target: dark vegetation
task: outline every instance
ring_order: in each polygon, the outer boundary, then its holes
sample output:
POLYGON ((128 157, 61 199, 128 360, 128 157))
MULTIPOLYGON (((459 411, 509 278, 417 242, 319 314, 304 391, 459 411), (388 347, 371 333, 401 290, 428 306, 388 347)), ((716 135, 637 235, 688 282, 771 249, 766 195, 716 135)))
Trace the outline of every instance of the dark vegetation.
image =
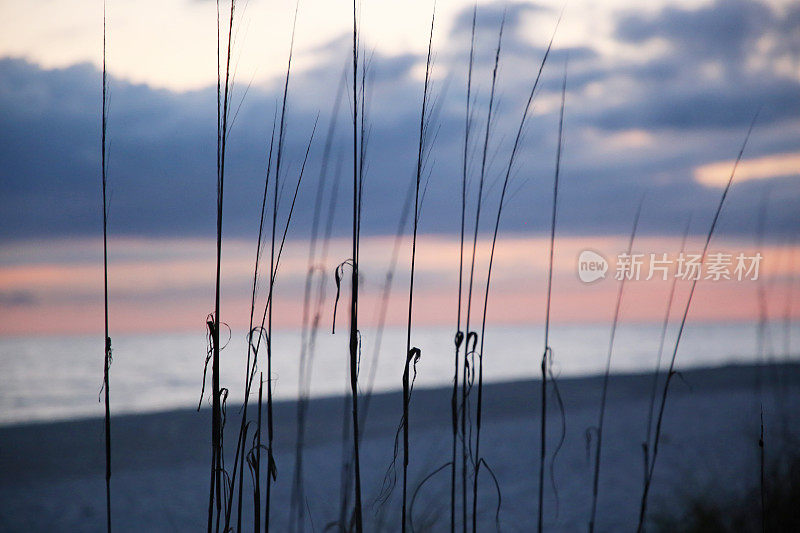
POLYGON ((700 491, 682 491, 673 504, 679 509, 657 509, 654 513, 651 522, 655 531, 665 532, 672 531, 720 533, 725 532, 782 532, 797 531, 800 527, 800 513, 796 504, 800 499, 800 457, 797 452, 797 440, 790 437, 776 444, 776 449, 771 450, 771 459, 768 463, 760 484, 752 484, 741 490, 723 486, 711 482, 700 491))
MULTIPOLYGON (((409 479, 408 468, 413 455, 409 421, 413 415, 412 391, 422 350, 413 344, 415 263, 422 206, 433 163, 430 157, 436 136, 437 103, 433 88, 435 17, 431 17, 413 182, 409 184, 381 294, 376 342, 365 390, 361 388, 360 369, 362 345, 359 324, 359 258, 369 127, 368 114, 369 62, 361 39, 358 3, 353 0, 352 59, 337 90, 321 156, 321 166, 313 203, 313 217, 302 303, 302 333, 295 424, 295 454, 291 477, 291 501, 288 510, 290 531, 304 532, 309 523, 304 456, 310 393, 317 340, 326 307, 328 283, 333 276, 336 286, 332 323, 335 334, 336 311, 349 268, 348 337, 347 365, 349 378, 342 419, 341 485, 338 517, 325 525, 325 530, 370 531, 373 510, 379 527, 395 530, 415 529, 414 506, 425 483, 444 472, 449 474, 449 529, 479 531, 479 476, 494 486, 497 496, 493 520, 499 530, 503 489, 481 450, 484 398, 484 352, 492 270, 502 220, 542 77, 555 37, 555 30, 532 78, 507 160, 499 173, 501 187, 492 227, 479 330, 474 329, 473 294, 479 290, 476 269, 482 213, 487 207, 492 148, 497 133, 495 118, 505 18, 499 24, 485 114, 478 137, 473 135, 478 118, 473 84, 478 6, 473 9, 465 98, 457 316, 450 414, 452 441, 450 460, 436 465, 417 483, 409 479), (395 437, 393 458, 375 505, 366 503, 360 452, 394 277, 409 216, 411 220, 410 276, 404 373, 397 378, 402 390, 402 413, 395 437), (326 270, 332 228, 339 206, 343 156, 333 143, 343 97, 348 97, 352 123, 351 252, 332 273, 326 270), (396 519, 383 507, 396 487, 396 463, 402 446, 402 504, 396 519), (465 235, 471 223, 472 250, 465 249, 465 235), (473 151, 479 159, 476 172, 472 172, 473 151), (468 217, 469 206, 474 206, 474 217, 468 217)), ((244 390, 232 467, 225 464, 226 389, 220 382, 221 330, 226 327, 220 316, 224 192, 228 137, 236 115, 231 113, 235 73, 232 61, 237 11, 234 0, 225 11, 217 1, 217 171, 215 303, 207 322, 209 346, 205 365, 211 364, 211 458, 207 516, 207 531, 249 531, 243 501, 253 500, 252 530, 269 531, 274 512, 271 503, 273 485, 279 481, 274 449, 277 427, 273 410, 273 357, 286 357, 273 352, 273 295, 282 256, 318 124, 314 122, 296 177, 287 170, 286 136, 294 39, 293 29, 281 99, 272 118, 253 270, 244 390), (266 297, 258 293, 264 274, 262 261, 269 232, 269 270, 266 297), (249 403, 258 374, 256 417, 249 403), (285 184, 289 187, 290 206, 280 205, 285 184), (252 488, 244 486, 246 462, 252 488), (266 350, 266 365, 258 365, 262 349, 266 350)), ((648 522, 648 501, 662 435, 662 424, 681 340, 698 280, 691 283, 666 374, 661 369, 670 315, 676 295, 677 277, 670 288, 655 366, 643 451, 644 472, 638 526, 640 532, 650 523, 666 530, 709 531, 794 530, 800 527, 793 504, 798 501, 800 463, 787 444, 779 462, 765 464, 764 450, 774 444, 765 440, 762 423, 759 439, 761 478, 757 496, 718 502, 693 496, 686 500, 679 524, 659 515, 648 522)), ((561 439, 550 457, 550 475, 555 501, 559 502, 553 465, 566 432, 564 405, 553 370, 553 353, 549 333, 559 187, 564 143, 567 71, 564 64, 550 218, 544 345, 539 366, 541 373, 539 448, 536 452, 538 491, 535 512, 538 532, 544 529, 549 397, 554 398, 561 413, 561 439)), ((106 490, 107 528, 111 531, 109 371, 112 347, 108 331, 107 180, 106 135, 107 107, 104 35, 101 165, 102 171, 105 303, 105 352, 104 361, 106 490)), ((615 339, 625 287, 625 278, 619 284, 601 392, 597 425, 585 431, 594 446, 588 531, 596 530, 605 419, 615 339)), ((754 117, 716 209, 702 249, 704 258, 755 122, 754 117)), ((438 528, 442 525, 428 507, 418 514, 416 527, 438 528)), ((632 252, 644 198, 634 216, 627 252, 632 252)))

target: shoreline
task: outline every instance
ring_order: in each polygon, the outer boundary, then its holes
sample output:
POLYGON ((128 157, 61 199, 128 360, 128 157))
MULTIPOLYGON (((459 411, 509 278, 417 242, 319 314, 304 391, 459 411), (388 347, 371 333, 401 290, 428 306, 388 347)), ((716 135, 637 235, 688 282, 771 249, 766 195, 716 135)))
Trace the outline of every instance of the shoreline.
MULTIPOLYGON (((752 363, 743 363, 732 361, 716 366, 701 365, 677 371, 684 376, 696 376, 705 377, 709 374, 721 371, 734 378, 736 383, 741 383, 746 373, 754 371, 760 366, 752 363)), ((0 423, 0 437, 5 430, 12 430, 37 426, 57 426, 90 422, 103 419, 102 413, 97 415, 84 415, 46 420, 14 421, 0 423)), ((204 406, 199 409, 188 407, 167 408, 148 411, 131 410, 116 414, 112 411, 112 420, 119 420, 187 414, 207 413, 210 420, 210 407, 204 406)), ((541 379, 525 379, 484 382, 484 391, 492 391, 507 387, 517 390, 521 387, 532 387, 539 395, 541 379)), ((603 379, 603 374, 591 373, 583 375, 571 375, 557 378, 559 386, 569 386, 581 383, 596 385, 603 379)), ((649 376, 652 385, 653 372, 622 371, 610 373, 610 384, 616 382, 629 384, 649 376)), ((451 394, 451 387, 438 385, 415 385, 414 390, 414 399, 421 395, 451 394)), ((317 403, 323 405, 333 401, 342 401, 346 396, 342 394, 323 394, 308 398, 310 407, 317 403)), ((800 362, 777 362, 760 365, 763 371, 788 369, 800 371, 800 362)), ((378 391, 373 393, 373 400, 388 397, 394 397, 401 402, 401 388, 389 391, 378 391)), ((297 399, 273 399, 273 406, 294 406, 298 403, 297 399)), ((232 406, 238 416, 242 403, 229 403, 229 410, 232 406)), ((710 380, 709 385, 721 385, 718 380, 710 380)), ((250 406, 257 396, 257 392, 253 390, 250 406)), ((613 386, 609 385, 609 394, 613 394, 613 386)), ((661 379, 666 369, 662 369, 659 374, 661 379)), ((363 391, 360 398, 364 397, 363 391)))
MULTIPOLYGON (((194 408, 180 408, 161 411, 112 414, 112 440, 122 444, 136 433, 149 430, 160 434, 151 436, 167 445, 175 445, 171 438, 183 439, 179 435, 196 434, 203 439, 210 430, 210 408, 204 405, 199 411, 194 408)), ((38 457, 49 457, 56 447, 48 445, 59 441, 59 446, 74 444, 99 428, 100 433, 94 440, 101 443, 103 418, 93 416, 51 421, 35 421, 0 426, 0 439, 6 450, 14 449, 17 442, 25 443, 27 452, 39 447, 38 457), (42 441, 38 440, 43 433, 53 437, 42 441)), ((537 417, 541 384, 538 378, 484 384, 484 418, 504 419, 529 416, 537 417), (518 401, 522 398, 530 399, 529 406, 518 401)), ((753 364, 728 364, 721 366, 698 367, 679 372, 683 379, 674 379, 670 391, 670 398, 692 392, 691 388, 697 387, 708 393, 735 388, 755 388, 755 372, 759 367, 753 364)), ((421 428, 450 424, 450 387, 420 387, 414 389, 411 405, 412 424, 421 428), (429 408, 420 409, 422 403, 429 408)), ((374 393, 370 402, 370 413, 364 438, 375 438, 394 431, 402 411, 402 393, 398 390, 374 393), (381 419, 388 412, 397 416, 381 419)), ((599 399, 603 375, 593 374, 588 376, 558 378, 558 384, 566 410, 591 408, 599 399)), ((341 421, 341 409, 345 395, 312 397, 308 401, 307 426, 316 426, 318 431, 306 432, 306 445, 326 440, 319 430, 322 423, 338 429, 341 421)), ((645 394, 649 396, 652 385, 653 373, 612 373, 609 378, 608 402, 636 400, 645 394)), ((273 402, 276 425, 276 449, 293 447, 297 400, 280 399, 273 402)), ((763 372, 775 371, 790 377, 793 385, 800 386, 800 363, 774 363, 760 366, 763 372)), ((238 428, 241 404, 229 404, 227 408, 228 418, 226 433, 238 428)), ((9 453, 0 451, 0 474, 8 464, 9 453)), ((118 462, 127 448, 118 444, 114 456, 118 462)), ((659 376, 659 388, 663 385, 665 370, 659 376)), ((255 394, 250 404, 252 409, 256 398, 255 394)))
MULTIPOLYGON (((112 496, 121 531, 165 531, 202 529, 210 452, 210 411, 189 409, 112 416, 112 496)), ((103 529, 103 418, 71 420, 0 427, 0 496, 6 504, 1 517, 12 530, 43 531, 54 528, 94 532, 103 529)), ((685 370, 671 384, 653 501, 666 501, 674 487, 691 486, 700 489, 712 481, 738 487, 752 476, 758 414, 754 391, 756 365, 730 365, 685 370)), ((484 383, 482 451, 503 488, 503 529, 525 523, 535 500, 535 474, 537 468, 540 380, 484 383)), ((599 520, 603 530, 630 529, 641 488, 642 448, 653 374, 611 374, 609 383, 599 520)), ((602 376, 564 378, 557 381, 565 406, 565 445, 554 465, 562 511, 554 516, 555 500, 550 486, 546 498, 549 529, 572 530, 584 528, 590 472, 586 456, 586 431, 596 422, 602 376)), ((337 517, 342 449, 342 396, 309 399, 304 453, 309 515, 316 525, 337 517)), ((408 476, 414 485, 449 458, 451 439, 450 387, 414 389, 410 413, 412 459, 408 476)), ((402 411, 401 392, 375 393, 363 435, 362 468, 365 498, 374 500, 391 459, 394 436, 402 411)), ((791 417, 789 428, 796 424, 800 397, 800 363, 762 365, 768 450, 777 442, 778 421, 791 417)), ((274 403, 275 431, 274 447, 278 473, 273 495, 278 529, 288 507, 294 462, 296 401, 281 400, 274 403)), ((450 515, 437 507, 449 502, 449 482, 443 476, 424 485, 432 496, 417 504, 429 507, 434 516, 450 515)), ((227 406, 226 454, 231 462, 240 420, 238 405, 227 406)), ((481 515, 492 530, 496 491, 488 479, 481 484, 481 515)), ((556 448, 562 422, 553 401, 548 403, 549 451, 556 448)), ((396 490, 387 507, 394 510, 396 490)), ((245 468, 246 488, 252 483, 245 468)))

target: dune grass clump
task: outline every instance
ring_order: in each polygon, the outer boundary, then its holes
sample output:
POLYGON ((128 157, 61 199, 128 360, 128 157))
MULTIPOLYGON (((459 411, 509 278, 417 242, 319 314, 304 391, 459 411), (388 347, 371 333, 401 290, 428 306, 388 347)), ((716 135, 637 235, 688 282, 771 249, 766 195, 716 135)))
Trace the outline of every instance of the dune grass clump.
MULTIPOLYGON (((219 385, 220 322, 219 312, 220 300, 222 224, 226 145, 231 123, 229 114, 234 74, 231 70, 235 2, 231 2, 225 51, 221 54, 221 32, 219 2, 217 6, 218 40, 218 73, 217 102, 218 120, 217 143, 217 260, 215 290, 215 312, 208 317, 209 347, 205 366, 211 361, 212 387, 212 479, 209 494, 208 530, 232 530, 234 502, 236 505, 235 530, 242 530, 242 516, 244 464, 248 463, 253 483, 253 495, 257 503, 260 499, 261 452, 267 452, 267 477, 263 516, 265 532, 269 530, 271 487, 277 476, 277 468, 273 453, 274 432, 272 386, 272 304, 276 277, 316 129, 316 121, 311 132, 291 198, 291 203, 283 223, 282 234, 278 234, 279 185, 285 173, 282 169, 285 147, 285 127, 294 35, 293 29, 279 118, 276 110, 268 153, 252 283, 247 355, 242 413, 233 465, 229 473, 225 468, 222 435, 225 421, 225 401, 228 391, 219 385), (258 367, 258 357, 262 341, 266 342, 267 358, 267 427, 266 444, 262 443, 262 425, 263 377, 260 385, 256 426, 252 444, 248 445, 247 435, 252 422, 248 417, 248 406, 253 383, 258 367), (255 321, 255 313, 259 279, 270 185, 272 185, 272 218, 270 246, 269 288, 260 324, 255 321), (224 76, 222 67, 224 57, 224 76)), ((259 530, 262 515, 259 502, 254 510, 254 526, 259 530)), ((203 389, 205 389, 206 373, 204 369, 203 389)))
POLYGON ((215 311, 209 323, 211 344, 212 386, 212 437, 211 480, 210 484, 207 523, 207 530, 219 529, 225 488, 223 486, 223 451, 222 390, 220 386, 220 347, 219 336, 221 320, 220 313, 221 285, 221 260, 223 213, 224 185, 227 140, 228 136, 228 117, 230 108, 231 70, 231 52, 235 7, 235 0, 231 0, 230 7, 227 40, 224 56, 224 76, 222 70, 220 5, 217 1, 217 144, 216 227, 215 311))
MULTIPOLYGON (((411 401, 422 348, 413 345, 415 276, 421 208, 430 178, 428 164, 436 134, 431 132, 438 108, 432 89, 434 14, 431 20, 420 115, 415 170, 401 214, 379 304, 373 356, 365 391, 361 390, 362 333, 359 327, 360 251, 368 134, 366 61, 361 40, 358 1, 353 0, 352 85, 345 68, 330 119, 316 191, 303 296, 294 461, 288 510, 288 530, 303 533, 310 515, 306 494, 306 429, 316 344, 326 300, 327 260, 339 193, 342 159, 339 155, 331 188, 327 179, 341 101, 348 92, 352 122, 352 229, 350 254, 335 269, 336 295, 333 306, 333 335, 339 299, 349 266, 347 385, 342 424, 342 452, 338 520, 329 521, 326 529, 361 532, 397 524, 383 508, 366 517, 360 453, 396 268, 408 218, 412 215, 410 271, 402 389, 402 414, 395 432, 393 454, 377 502, 386 503, 397 484, 397 464, 402 446, 402 503, 399 511, 400 531, 415 530, 414 505, 424 484, 441 472, 450 471, 450 531, 456 531, 460 487, 462 531, 479 529, 479 474, 489 475, 498 496, 493 525, 499 530, 503 496, 499 482, 480 445, 484 422, 484 360, 489 298, 502 217, 510 197, 509 188, 522 151, 522 141, 555 36, 554 30, 530 87, 509 154, 499 173, 500 188, 488 258, 479 329, 472 329, 473 291, 477 291, 476 268, 481 217, 492 195, 486 180, 493 173, 489 154, 495 135, 499 94, 499 71, 506 20, 505 11, 497 33, 484 127, 475 143, 473 76, 478 5, 473 8, 466 89, 465 122, 461 184, 459 266, 453 378, 450 406, 452 441, 449 460, 423 477, 409 497, 409 466, 412 458, 410 429, 411 401), (474 142, 480 158, 473 220, 467 221, 470 144, 474 142), (473 223, 471 258, 464 257, 468 223, 473 223), (323 229, 323 200, 330 189, 327 221, 323 229)), ((217 158, 214 310, 206 319, 208 343, 201 395, 202 404, 210 364, 211 434, 211 465, 207 515, 207 531, 245 531, 245 499, 253 498, 253 531, 277 529, 273 508, 278 469, 274 449, 277 422, 274 411, 273 340, 274 295, 280 263, 316 133, 319 115, 313 124, 296 178, 289 179, 286 149, 288 105, 297 12, 296 8, 281 101, 274 113, 266 163, 252 281, 243 402, 232 468, 226 468, 224 440, 228 391, 220 382, 221 331, 228 326, 221 320, 222 239, 227 143, 236 114, 231 112, 235 71, 231 64, 236 2, 231 0, 225 16, 217 0, 217 158), (269 231, 268 291, 260 320, 259 286, 269 231), (256 374, 259 378, 255 420, 248 409, 256 374), (263 341, 266 352, 266 381, 258 363, 263 341), (245 495, 245 463, 249 471, 252 495, 245 495), (290 206, 281 205, 283 188, 288 183, 290 206)), ((657 516, 653 525, 696 531, 750 530, 794 530, 800 528, 793 506, 800 497, 800 461, 794 453, 783 451, 780 463, 768 463, 773 444, 765 441, 764 412, 762 405, 758 443, 760 482, 742 501, 689 498, 678 523, 657 516)), ((562 436, 551 457, 550 472, 558 515, 558 501, 553 464, 567 433, 563 402, 554 376, 551 340, 551 308, 567 81, 566 64, 562 83, 549 232, 549 249, 541 374, 536 526, 540 533, 544 530, 549 394, 552 390, 562 414, 562 436)), ((658 405, 661 365, 678 277, 672 281, 662 326, 649 403, 644 444, 644 480, 637 529, 643 531, 647 522, 647 505, 657 459, 667 397, 697 280, 691 285, 658 405)), ((111 532, 111 438, 109 370, 113 358, 109 333, 107 153, 108 88, 104 15, 101 138, 105 336, 104 357, 106 523, 111 532)), ((612 360, 627 276, 623 275, 618 286, 599 404, 598 424, 586 433, 595 438, 589 532, 596 530, 604 427, 612 360)), ((753 118, 711 222, 700 258, 704 258, 755 122, 753 118)), ((764 350, 767 314, 765 288, 759 285, 759 364, 764 350)), ((417 527, 437 528, 436 501, 427 501, 417 519, 417 527)), ((644 199, 636 209, 626 251, 631 256, 644 199)), ((784 341, 787 358, 790 344, 791 297, 786 301, 784 341)), ((766 209, 763 204, 758 235, 762 238, 766 209)), ((687 223, 680 250, 685 248, 689 227, 687 223)))

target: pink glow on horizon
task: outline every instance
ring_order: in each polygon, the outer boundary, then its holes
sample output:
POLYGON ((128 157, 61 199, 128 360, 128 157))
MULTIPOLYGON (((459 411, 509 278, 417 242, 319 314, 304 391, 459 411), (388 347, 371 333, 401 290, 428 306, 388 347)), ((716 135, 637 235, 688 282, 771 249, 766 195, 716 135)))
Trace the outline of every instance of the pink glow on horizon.
MULTIPOLYGON (((186 330, 203 331, 206 316, 213 308, 213 247, 204 241, 120 239, 113 242, 110 266, 110 323, 112 332, 125 333, 186 330)), ((37 243, 0 252, 0 310, 4 315, 0 335, 95 333, 102 331, 102 268, 97 241, 78 241, 67 247, 37 243)), ((700 281, 693 301, 690 321, 745 321, 759 318, 757 292, 760 282, 765 289, 769 314, 771 318, 800 317, 800 290, 795 290, 800 247, 770 246, 762 248, 761 281, 700 281)), ((488 323, 539 324, 543 321, 548 242, 545 238, 507 237, 498 240, 487 317, 488 323)), ((613 278, 613 264, 606 279, 587 286, 578 280, 575 270, 577 256, 582 249, 598 250, 610 258, 625 248, 626 237, 569 237, 559 237, 556 243, 552 319, 560 323, 605 322, 611 320, 618 284, 613 278)), ((414 306, 414 325, 455 325, 458 240, 440 236, 421 236, 418 242, 417 269, 414 306)), ((246 329, 249 319, 253 256, 252 242, 231 240, 223 248, 223 320, 235 329, 246 329)), ((288 242, 280 267, 275 297, 274 326, 280 328, 299 327, 302 317, 302 297, 307 267, 307 242, 288 242)), ((360 301, 360 322, 366 326, 374 325, 379 310, 382 284, 395 239, 384 236, 362 239, 362 270, 365 279, 360 301)), ((661 321, 665 311, 669 281, 631 281, 626 288, 622 319, 631 322, 661 321)), ((387 319, 391 325, 406 323, 409 244, 407 240, 402 243, 387 319)), ((490 241, 482 238, 476 263, 472 324, 480 325, 490 241)), ((331 256, 325 269, 330 276, 322 322, 326 328, 331 322, 334 293, 333 268, 347 253, 347 240, 331 242, 331 256)), ((636 240, 635 251, 677 254, 681 239, 671 237, 646 237, 636 240)), ((755 253, 751 242, 714 241, 710 250, 755 253)), ((672 315, 676 320, 682 312, 690 283, 681 281, 678 288, 672 315)), ((338 320, 345 325, 347 291, 343 291, 338 320)), ((260 281, 259 301, 264 302, 267 284, 265 278, 260 281)), ((700 250, 702 239, 687 244, 688 250, 700 250)), ((263 310, 262 302, 255 311, 259 319, 263 310)))

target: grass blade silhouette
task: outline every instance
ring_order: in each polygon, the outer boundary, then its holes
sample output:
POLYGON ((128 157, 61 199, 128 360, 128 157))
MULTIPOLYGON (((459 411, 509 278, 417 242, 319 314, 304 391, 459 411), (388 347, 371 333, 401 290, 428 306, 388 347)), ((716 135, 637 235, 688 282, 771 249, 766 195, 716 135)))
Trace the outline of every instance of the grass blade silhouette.
MULTIPOLYGON (((599 483, 602 447, 602 441, 608 390, 614 344, 616 334, 627 275, 623 273, 618 289, 604 373, 603 378, 598 424, 596 428, 596 444, 593 473, 591 511, 589 525, 589 533, 593 533, 596 523, 597 503, 599 492, 599 483)), ((644 195, 640 201, 634 218, 633 227, 628 241, 627 256, 630 257, 644 201, 644 195)))
POLYGON ((551 306, 554 251, 559 183, 563 137, 563 130, 567 76, 567 67, 565 63, 564 77, 562 85, 555 173, 554 177, 550 232, 548 273, 544 338, 544 349, 541 364, 542 387, 541 394, 540 456, 539 461, 537 531, 541 533, 543 529, 543 511, 544 473, 546 453, 547 375, 549 364, 548 356, 552 357, 552 352, 549 342, 551 306))
POLYGON ((407 474, 409 458, 409 406, 410 398, 409 375, 409 364, 412 352, 411 340, 412 326, 414 281, 417 237, 419 217, 420 187, 423 170, 427 140, 429 86, 432 55, 432 41, 435 19, 435 11, 431 19, 421 114, 420 118, 418 148, 415 182, 414 210, 412 240, 412 254, 411 259, 406 348, 407 359, 403 379, 403 409, 404 413, 403 420, 404 447, 401 530, 405 533, 407 525, 407 474))
MULTIPOLYGON (((469 328, 474 280, 475 262, 477 251, 477 241, 480 225, 480 217, 483 200, 483 194, 489 141, 494 107, 497 76, 505 17, 504 13, 498 37, 498 43, 495 54, 491 85, 484 136, 476 208, 475 220, 467 295, 467 304, 465 322, 466 341, 464 357, 461 406, 462 458, 462 511, 463 531, 467 532, 468 514, 467 459, 470 445, 467 430, 467 418, 466 414, 469 401, 469 395, 471 387, 469 374, 474 371, 469 362, 470 355, 474 358, 474 349, 469 351, 469 340, 472 333, 469 328)), ((477 464, 476 466, 475 476, 477 476, 477 464)))
POLYGON ((301 332, 301 348, 298 378, 298 395, 296 415, 296 435, 295 458, 290 504, 289 524, 291 532, 304 530, 305 521, 303 517, 304 507, 304 479, 303 464, 306 418, 314 353, 312 347, 316 333, 313 329, 315 320, 311 317, 312 296, 315 272, 324 272, 324 266, 317 265, 317 244, 328 165, 331 154, 345 80, 344 75, 335 96, 333 109, 327 132, 315 197, 309 248, 308 265, 304 290, 301 332))
MULTIPOLYGON (((675 364, 679 347, 697 284, 697 279, 693 279, 690 290, 685 306, 662 392, 661 400, 653 442, 653 451, 646 484, 643 491, 640 509, 639 521, 637 531, 641 533, 644 529, 646 518, 647 502, 653 474, 657 459, 664 413, 670 384, 675 373, 675 364)), ((736 171, 741 161, 758 116, 758 111, 753 117, 735 161, 731 172, 716 208, 705 242, 701 256, 701 262, 705 260, 706 255, 723 207, 733 182, 736 171)))
POLYGON ((353 158, 352 237, 352 264, 349 343, 349 367, 350 389, 352 400, 353 448, 353 464, 355 485, 354 518, 356 532, 361 533, 363 529, 359 443, 358 388, 358 347, 359 343, 358 320, 358 296, 359 292, 358 279, 359 264, 358 260, 360 227, 360 186, 363 167, 359 164, 360 156, 364 154, 359 145, 359 139, 363 145, 363 135, 359 137, 358 108, 358 80, 359 46, 357 3, 353 0, 353 158))
POLYGON ((402 239, 414 197, 415 185, 412 181, 409 185, 395 234, 391 256, 381 292, 381 297, 372 356, 366 390, 363 396, 360 415, 362 437, 365 430, 371 400, 373 396, 383 334, 385 329, 391 294, 392 285, 396 271, 402 239))
MULTIPOLYGON (((480 338, 481 345, 478 355, 478 391, 476 417, 476 428, 475 449, 473 461, 475 468, 472 491, 472 531, 477 532, 477 506, 478 500, 477 496, 480 464, 480 442, 482 407, 483 343, 483 337, 485 330, 486 304, 488 300, 489 287, 494 249, 501 210, 506 188, 507 179, 501 194, 500 205, 498 209, 497 224, 495 228, 495 237, 492 246, 487 277, 486 294, 484 305, 483 322, 480 338)), ((484 140, 481 170, 481 189, 484 179, 489 138, 491 114, 491 108, 494 98, 495 84, 502 44, 506 13, 504 11, 499 31, 493 73, 490 106, 484 140)), ((477 241, 479 213, 476 213, 475 244, 477 241)), ((470 297, 468 299, 467 324, 470 316, 470 297)))
MULTIPOLYGON (((243 475, 244 460, 240 461, 240 457, 244 457, 246 442, 244 436, 247 423, 247 414, 252 382, 257 366, 257 351, 253 342, 253 335, 258 332, 259 338, 263 331, 254 327, 255 311, 260 259, 261 255, 264 224, 273 154, 275 129, 277 116, 274 116, 266 169, 259 222, 252 288, 248 335, 248 349, 246 365, 245 386, 245 393, 242 411, 242 415, 233 470, 235 477, 237 473, 235 466, 239 466, 238 504, 237 515, 237 530, 241 530, 243 475)), ((259 387, 259 411, 258 430, 259 440, 261 435, 260 417, 263 382, 259 387)), ((232 490, 228 502, 229 513, 232 506, 233 492, 232 490)), ((256 480, 258 477, 259 469, 256 469, 256 480)), ((260 450, 258 464, 260 468, 260 450)))
POLYGON ((219 357, 220 355, 219 334, 221 321, 220 314, 221 280, 221 254, 223 211, 224 177, 225 169, 229 103, 231 48, 235 7, 235 0, 231 0, 229 18, 225 65, 224 87, 221 66, 220 4, 218 0, 217 5, 217 197, 215 299, 215 308, 213 319, 210 323, 212 346, 212 469, 207 528, 210 533, 213 524, 214 506, 216 501, 216 527, 218 531, 222 507, 223 491, 222 468, 222 419, 219 357))
POLYGON ((107 229, 108 225, 107 180, 107 118, 108 108, 106 55, 106 6, 104 1, 103 10, 103 60, 102 83, 101 120, 101 165, 103 233, 104 304, 104 371, 103 375, 104 407, 105 464, 106 512, 107 531, 111 533, 111 436, 109 372, 112 357, 111 340, 109 333, 108 275, 107 229))
POLYGON ((259 373, 259 382, 257 412, 257 430, 256 453, 256 470, 254 478, 254 532, 259 532, 261 516, 260 509, 260 470, 261 460, 262 438, 262 425, 263 373, 259 373))
MULTIPOLYGON (((476 416, 476 446, 474 458, 475 472, 473 483, 473 514, 472 519, 473 531, 477 531, 477 497, 479 470, 482 463, 486 467, 486 463, 480 456, 479 451, 481 424, 482 396, 482 363, 484 344, 484 338, 490 286, 494 255, 502 212, 504 205, 509 182, 517 157, 522 137, 543 70, 549 56, 555 34, 555 30, 542 59, 524 109, 505 171, 502 189, 495 222, 489 261, 485 291, 480 338, 478 378, 478 394, 476 416)), ((505 14, 501 26, 495 62, 495 74, 500 52, 505 14)), ((488 123, 487 125, 487 137, 484 142, 484 159, 488 142, 488 123)), ((471 294, 468 298, 468 305, 467 320, 469 320, 469 311, 471 294)), ((475 238, 477 238, 477 215, 476 218, 476 231, 475 238)), ((486 165, 483 161, 482 167, 486 165)))
MULTIPOLYGON (((652 443, 652 428, 655 416, 655 404, 657 393, 661 365, 667 332, 678 281, 678 276, 674 276, 672 280, 665 313, 660 334, 659 344, 650 398, 645 442, 643 443, 644 465, 644 481, 646 485, 650 463, 649 454, 652 443)), ((691 223, 691 216, 686 225, 682 239, 681 248, 681 254, 685 251, 686 243, 691 223)))
POLYGON ((459 260, 457 313, 456 331, 454 340, 455 349, 453 385, 451 400, 452 447, 451 472, 450 533, 455 533, 456 486, 458 435, 459 426, 458 419, 458 394, 460 349, 464 339, 464 333, 461 329, 464 259, 465 222, 466 212, 468 166, 471 123, 471 90, 473 69, 477 7, 477 2, 473 8, 466 96, 465 129, 462 176, 459 260))

